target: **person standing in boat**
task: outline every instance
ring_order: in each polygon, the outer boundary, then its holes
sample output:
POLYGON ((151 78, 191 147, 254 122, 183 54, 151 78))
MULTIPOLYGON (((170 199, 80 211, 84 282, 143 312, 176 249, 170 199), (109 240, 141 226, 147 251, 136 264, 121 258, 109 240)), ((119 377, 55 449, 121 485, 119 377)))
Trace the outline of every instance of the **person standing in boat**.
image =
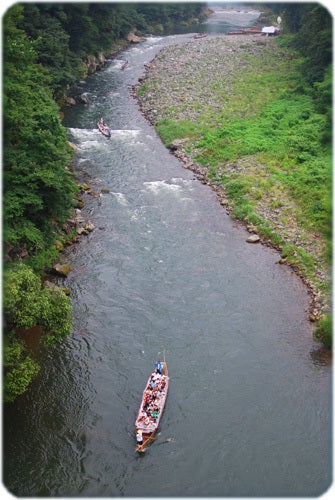
POLYGON ((142 430, 140 429, 138 429, 136 435, 137 444, 139 445, 143 445, 143 439, 142 430))
POLYGON ((150 385, 152 389, 154 389, 156 385, 156 382, 155 377, 153 374, 150 379, 150 385))
POLYGON ((159 359, 156 363, 155 361, 155 365, 157 373, 162 374, 163 372, 163 365, 160 361, 159 359))

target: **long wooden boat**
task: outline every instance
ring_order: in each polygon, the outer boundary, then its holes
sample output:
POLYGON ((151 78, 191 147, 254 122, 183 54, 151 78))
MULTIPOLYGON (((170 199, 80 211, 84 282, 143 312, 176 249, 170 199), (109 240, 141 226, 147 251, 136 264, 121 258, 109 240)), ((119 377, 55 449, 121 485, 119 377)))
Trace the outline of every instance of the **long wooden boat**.
POLYGON ((262 32, 260 27, 252 27, 250 28, 240 29, 233 31, 228 32, 227 35, 234 35, 251 34, 259 34, 262 32))
POLYGON ((97 124, 99 131, 105 136, 109 138, 111 137, 111 131, 109 127, 103 123, 100 122, 100 120, 97 124))
POLYGON ((195 35, 194 34, 194 39, 200 39, 205 38, 209 35, 206 33, 199 33, 195 35))
POLYGON ((161 362, 162 368, 162 372, 160 375, 156 369, 150 375, 145 388, 135 424, 136 437, 140 433, 142 433, 142 443, 137 442, 137 452, 143 452, 148 445, 153 440, 161 419, 167 396, 169 385, 169 379, 167 365, 165 360, 161 362))

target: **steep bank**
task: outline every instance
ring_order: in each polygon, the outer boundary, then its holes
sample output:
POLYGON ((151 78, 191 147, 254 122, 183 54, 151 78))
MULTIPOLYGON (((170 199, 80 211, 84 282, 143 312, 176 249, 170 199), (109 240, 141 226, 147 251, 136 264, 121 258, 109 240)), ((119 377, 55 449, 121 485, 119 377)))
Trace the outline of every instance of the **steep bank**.
MULTIPOLYGON (((235 35, 195 40, 189 43, 164 49, 148 66, 145 75, 134 89, 134 94, 138 99, 142 112, 160 133, 163 124, 167 122, 176 124, 170 135, 163 138, 175 155, 182 159, 185 167, 193 170, 202 181, 212 186, 217 192, 221 202, 230 214, 234 206, 234 201, 228 194, 223 183, 218 179, 222 177, 244 179, 268 178, 271 171, 259 155, 242 156, 235 161, 220 165, 213 176, 212 165, 200 164, 196 159, 199 152, 197 145, 204 124, 221 126, 220 119, 234 94, 234 79, 239 78, 243 79, 245 71, 255 66, 255 79, 257 83, 257 67, 261 64, 273 66, 284 63, 290 66, 290 56, 277 46, 271 38, 266 38, 259 35, 235 35), (190 123, 194 124, 193 128, 194 134, 190 135, 190 123)), ((282 253, 279 263, 288 263, 307 285, 311 295, 310 320, 314 321, 319 319, 321 314, 328 311, 330 302, 329 291, 329 269, 325 260, 326 242, 322 236, 300 224, 304 215, 300 208, 277 181, 270 190, 259 191, 256 184, 254 190, 258 194, 251 201, 255 203, 255 212, 271 229, 271 234, 260 233, 253 224, 248 223, 248 230, 253 233, 258 233, 261 241, 278 249, 282 253), (289 245, 297 255, 302 251, 313 264, 313 271, 307 271, 301 266, 292 264, 283 251, 285 244, 289 245)), ((252 90, 249 94, 241 97, 241 108, 245 107, 246 115, 254 105, 252 90)))

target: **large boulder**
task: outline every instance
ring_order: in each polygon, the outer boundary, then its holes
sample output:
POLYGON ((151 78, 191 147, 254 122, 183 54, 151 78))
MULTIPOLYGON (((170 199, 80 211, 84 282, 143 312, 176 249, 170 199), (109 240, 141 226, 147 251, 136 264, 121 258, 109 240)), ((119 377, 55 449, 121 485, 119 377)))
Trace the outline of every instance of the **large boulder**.
POLYGON ((65 99, 65 103, 70 106, 75 106, 77 104, 75 99, 72 97, 67 96, 65 99))
POLYGON ((133 31, 129 33, 126 38, 128 42, 133 43, 139 43, 143 41, 143 38, 137 36, 133 31))
POLYGON ((70 265, 68 264, 56 263, 52 268, 55 274, 65 277, 67 276, 71 269, 70 265))
POLYGON ((249 236, 246 241, 249 243, 256 243, 260 242, 260 238, 257 234, 253 234, 249 236))

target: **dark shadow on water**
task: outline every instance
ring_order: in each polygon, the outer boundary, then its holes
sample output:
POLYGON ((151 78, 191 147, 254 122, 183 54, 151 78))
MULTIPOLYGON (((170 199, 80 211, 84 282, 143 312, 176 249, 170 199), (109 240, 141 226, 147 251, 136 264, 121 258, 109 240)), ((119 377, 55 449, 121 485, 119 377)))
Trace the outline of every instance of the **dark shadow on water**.
POLYGON ((324 346, 320 346, 311 351, 310 354, 311 359, 314 365, 319 367, 328 366, 331 364, 332 360, 332 350, 324 346))

